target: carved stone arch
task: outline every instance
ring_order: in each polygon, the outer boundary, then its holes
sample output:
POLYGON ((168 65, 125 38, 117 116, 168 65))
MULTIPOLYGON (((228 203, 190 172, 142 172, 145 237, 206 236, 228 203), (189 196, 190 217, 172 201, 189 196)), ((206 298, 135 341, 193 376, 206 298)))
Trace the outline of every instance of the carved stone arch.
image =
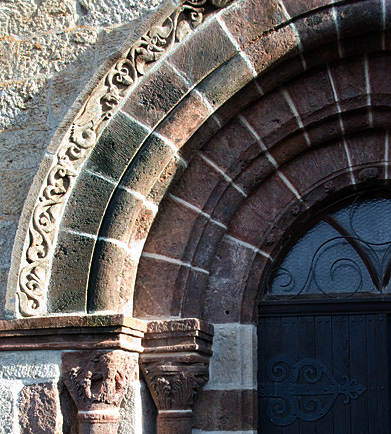
POLYGON ((391 6, 387 1, 335 1, 183 0, 170 2, 131 36, 128 46, 100 72, 55 137, 41 167, 27 201, 14 249, 14 259, 8 283, 7 307, 9 318, 32 317, 2 322, 1 349, 20 350, 50 349, 83 350, 81 354, 66 352, 62 359, 63 379, 70 391, 77 388, 79 418, 86 431, 105 420, 117 432, 122 389, 131 373, 121 372, 122 365, 136 368, 141 352, 143 372, 159 411, 158 422, 170 433, 192 432, 192 406, 194 401, 195 428, 207 431, 246 431, 256 429, 256 370, 252 364, 256 342, 253 338, 255 308, 266 267, 277 251, 281 235, 303 212, 339 189, 353 189, 359 183, 389 185, 389 137, 391 90, 388 80, 391 6), (216 326, 217 345, 207 389, 199 400, 196 396, 208 379, 213 330, 209 322, 216 326), (117 391, 113 401, 102 390, 117 391), (224 355, 239 351, 234 362, 224 355), (233 412, 227 401, 241 405, 233 412), (132 353, 128 362, 123 352, 132 353))
MULTIPOLYGON (((274 87, 324 61, 364 51, 385 50, 388 46, 389 7, 383 2, 359 2, 351 4, 320 2, 317 8, 295 2, 265 4, 261 2, 239 0, 224 8, 228 2, 186 1, 177 6, 169 4, 156 16, 149 30, 143 34, 103 77, 76 115, 66 132, 57 135, 62 141, 43 163, 38 179, 44 179, 37 196, 36 189, 30 194, 25 213, 32 215, 29 226, 20 230, 15 246, 15 260, 10 274, 7 306, 11 315, 18 315, 14 308, 15 288, 20 300, 20 315, 31 315, 61 312, 114 311, 132 312, 132 292, 140 254, 158 205, 172 179, 186 166, 186 152, 192 145, 182 147, 203 124, 203 134, 219 129, 234 113, 225 103, 240 89, 253 95, 245 103, 271 91, 274 87), (321 60, 318 55, 320 45, 325 52, 321 60)), ((239 95, 231 104, 242 100, 239 95)))
POLYGON ((324 65, 290 80, 243 109, 200 148, 181 178, 171 189, 151 229, 139 264, 135 292, 135 315, 140 318, 175 316, 184 317, 195 316, 216 324, 228 322, 252 323, 256 321, 257 303, 260 288, 268 266, 280 248, 282 236, 310 210, 339 192, 373 184, 389 187, 389 165, 390 155, 388 151, 390 109, 387 95, 391 90, 386 90, 380 71, 391 60, 386 52, 372 55, 359 55, 324 65), (361 90, 366 87, 366 65, 372 78, 371 105, 361 90), (347 83, 357 90, 354 95, 347 83), (305 94, 305 88, 311 92, 311 97, 305 94), (181 241, 175 243, 175 236, 181 241))

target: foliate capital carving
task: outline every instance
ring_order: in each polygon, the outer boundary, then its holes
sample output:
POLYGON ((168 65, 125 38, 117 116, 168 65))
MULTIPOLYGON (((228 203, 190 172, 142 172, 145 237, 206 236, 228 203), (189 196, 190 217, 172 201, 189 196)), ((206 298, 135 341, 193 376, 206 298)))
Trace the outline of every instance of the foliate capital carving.
POLYGON ((141 356, 141 365, 143 373, 159 412, 170 410, 191 410, 194 399, 198 392, 206 383, 209 377, 209 359, 212 353, 212 347, 213 327, 209 324, 198 319, 191 318, 149 322, 143 341, 144 352, 141 356))
POLYGON ((102 414, 102 418, 108 418, 110 413, 115 419, 116 411, 122 400, 124 392, 128 383, 134 375, 137 364, 137 355, 121 351, 86 351, 84 352, 74 352, 64 353, 62 359, 62 368, 63 380, 73 399, 79 411, 80 412, 98 410, 110 410, 108 414, 102 414))
POLYGON ((172 410, 191 410, 194 399, 198 392, 206 383, 209 377, 207 362, 202 363, 184 364, 179 361, 175 362, 160 362, 144 359, 142 367, 143 372, 155 403, 159 411, 172 410))

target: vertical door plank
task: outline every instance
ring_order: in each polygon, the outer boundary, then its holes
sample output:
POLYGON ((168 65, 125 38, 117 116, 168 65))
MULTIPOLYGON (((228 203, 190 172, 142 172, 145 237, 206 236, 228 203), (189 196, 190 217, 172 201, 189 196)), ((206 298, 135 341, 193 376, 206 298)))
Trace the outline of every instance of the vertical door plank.
MULTIPOLYGON (((315 342, 314 316, 303 316, 298 318, 298 331, 299 341, 298 345, 299 353, 297 361, 307 358, 312 359, 316 359, 315 342)), ((299 434, 317 434, 316 421, 305 421, 301 420, 299 423, 300 427, 299 434)), ((299 400, 301 409, 305 411, 305 404, 310 405, 311 410, 312 408, 309 402, 310 397, 301 397, 299 400)), ((305 384, 303 376, 300 377, 300 382, 305 384)))
MULTIPOLYGON (((281 342, 282 348, 279 354, 286 354, 290 356, 293 360, 298 361, 298 342, 300 339, 300 335, 298 323, 298 319, 295 315, 294 317, 282 317, 282 331, 281 342)), ((299 431, 299 421, 297 420, 290 425, 283 428, 283 434, 297 434, 299 431)))
MULTIPOLYGON (((333 365, 333 353, 332 330, 332 320, 331 316, 319 316, 315 318, 315 337, 316 359, 327 367, 331 373, 333 365)), ((320 419, 317 424, 317 434, 333 434, 334 416, 334 406, 332 406, 327 414, 320 419)), ((326 400, 331 396, 326 396, 325 399, 326 400)))
POLYGON ((377 382, 377 354, 376 320, 376 315, 368 315, 367 320, 367 351, 368 373, 367 395, 368 397, 368 411, 369 425, 371 430, 370 434, 377 432, 379 432, 380 426, 377 415, 377 410, 378 402, 376 386, 377 382))
MULTIPOLYGON (((268 329, 271 328, 267 318, 260 318, 258 325, 258 385, 266 383, 266 366, 267 362, 266 357, 266 348, 271 346, 268 340, 268 329)), ((258 419, 259 423, 260 433, 265 433, 265 422, 267 411, 267 403, 266 399, 260 398, 258 400, 258 419)))
POLYGON ((368 369, 368 385, 367 389, 368 399, 368 410, 370 434, 389 434, 388 405, 388 357, 386 321, 386 315, 368 315, 367 339, 368 369))
POLYGON ((381 423, 381 429, 379 432, 383 434, 390 434, 389 425, 389 378, 388 347, 387 315, 383 314, 378 314, 376 320, 376 344, 378 351, 377 365, 376 369, 379 374, 377 377, 378 411, 377 416, 381 423))
MULTIPOLYGON (((349 315, 350 341, 350 354, 351 370, 349 380, 356 380, 366 388, 368 384, 367 374, 368 370, 366 352, 367 344, 366 327, 367 329, 366 315, 349 315)), ((350 403, 351 411, 351 415, 352 433, 359 434, 366 434, 370 432, 368 424, 368 402, 366 392, 356 399, 352 399, 350 403)))
MULTIPOLYGON (((344 375, 350 376, 350 357, 349 334, 349 323, 347 315, 336 315, 332 317, 333 356, 333 366, 332 371, 335 378, 338 383, 342 381, 344 375)), ((350 412, 350 406, 343 403, 344 397, 339 395, 334 404, 334 433, 351 433, 350 412)))
MULTIPOLYGON (((262 360, 263 366, 260 371, 263 372, 263 378, 260 378, 260 383, 272 384, 272 382, 267 375, 267 365, 270 359, 277 354, 281 354, 284 349, 282 340, 283 336, 283 332, 280 317, 272 317, 261 319, 264 323, 264 341, 259 347, 259 360, 262 360)), ((270 401, 270 398, 259 398, 259 419, 260 431, 261 433, 282 434, 284 429, 272 423, 267 416, 267 406, 270 401)))

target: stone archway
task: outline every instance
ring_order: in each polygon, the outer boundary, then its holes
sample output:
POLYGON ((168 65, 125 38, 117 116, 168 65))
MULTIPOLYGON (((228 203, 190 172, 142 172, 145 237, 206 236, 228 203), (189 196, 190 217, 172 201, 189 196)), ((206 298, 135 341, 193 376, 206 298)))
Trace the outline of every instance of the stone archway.
MULTIPOLYGON (((275 2, 239 1, 229 4, 196 0, 181 2, 179 9, 169 4, 130 49, 103 77, 65 132, 57 134, 59 145, 44 163, 30 196, 15 247, 15 259, 9 282, 7 305, 10 317, 34 317, 7 323, 8 330, 53 327, 49 316, 68 313, 65 328, 78 321, 97 348, 119 348, 137 352, 146 349, 144 375, 164 379, 163 353, 171 353, 170 379, 177 376, 185 349, 198 356, 187 365, 201 364, 199 372, 189 375, 200 387, 206 380, 205 368, 210 353, 211 328, 200 319, 216 324, 218 352, 212 362, 212 380, 196 405, 196 427, 203 430, 255 430, 255 370, 237 370, 237 381, 227 385, 220 375, 225 350, 238 344, 238 329, 245 337, 240 343, 254 355, 254 311, 265 264, 272 257, 281 235, 297 214, 336 188, 375 178, 388 180, 388 146, 389 92, 383 71, 388 69, 389 5, 385 2, 320 2, 306 6, 300 2, 275 2), (237 401, 239 396, 246 405, 240 418, 221 417, 225 400, 237 401), (105 347, 91 328, 95 319, 106 333, 111 326, 119 338, 105 347), (361 130, 373 144, 368 152, 362 137, 355 136, 361 130), (149 327, 144 321, 124 319, 123 314, 150 321, 149 327), (160 332, 170 345, 159 346, 160 332), (231 337, 222 332, 231 323, 231 337), (313 165, 306 175, 301 168, 313 165), (199 414, 208 414, 203 422, 199 414)), ((170 406, 158 400, 152 380, 148 380, 162 415, 177 410, 175 426, 182 411, 190 411, 191 401, 170 406)), ((82 349, 67 338, 57 348, 82 349)), ((183 430, 190 430, 189 419, 183 418, 183 430)))
MULTIPOLYGON (((266 9, 254 3, 236 2, 198 27, 203 17, 193 18, 202 12, 190 10, 203 2, 184 2, 181 10, 168 10, 150 32, 143 36, 129 52, 127 60, 122 59, 113 67, 87 101, 57 150, 48 174, 39 190, 29 225, 20 230, 23 249, 22 257, 17 253, 9 288, 9 299, 14 300, 13 292, 17 286, 23 315, 33 315, 42 311, 83 312, 90 303, 89 311, 113 310, 113 293, 130 300, 139 256, 149 227, 145 220, 152 221, 161 198, 174 175, 186 163, 179 150, 208 118, 204 131, 218 119, 219 125, 226 123, 223 107, 218 118, 210 115, 257 75, 261 77, 255 83, 254 98, 292 77, 320 63, 367 48, 371 51, 386 48, 387 9, 380 3, 372 3, 365 8, 361 4, 328 6, 307 10, 293 6, 266 9), (140 79, 140 71, 159 57, 147 43, 155 39, 172 48, 160 62, 140 79), (131 249, 134 257, 130 259, 126 251, 132 231, 137 232, 136 220, 147 203, 142 229, 131 249), (122 290, 118 271, 126 258, 133 263, 133 270, 126 278, 128 289, 122 290), (174 42, 192 26, 198 26, 196 31, 180 45, 174 42), (105 255, 91 281, 89 276, 91 267, 100 254, 105 255), (254 26, 246 26, 246 33, 238 28, 251 15, 254 26), (325 54, 321 60, 316 56, 319 44, 324 44, 325 54), (132 215, 125 224, 118 215, 132 215), (193 61, 198 51, 203 53, 202 60, 193 61), (90 281, 90 300, 87 304, 87 288, 90 281), (289 66, 277 66, 289 58, 289 66), (123 94, 115 96, 120 91, 130 94, 123 100, 123 94), (67 266, 72 262, 72 273, 68 273, 67 266), (191 11, 190 17, 177 14, 191 11), (70 287, 76 288, 73 293, 68 292, 70 287), (187 116, 186 128, 182 120, 187 116), (152 49, 150 57, 145 54, 152 49)), ((127 313, 132 311, 131 302, 120 303, 127 313)), ((11 313, 15 310, 12 302, 7 305, 11 313)), ((19 243, 15 247, 16 253, 22 249, 19 243)))

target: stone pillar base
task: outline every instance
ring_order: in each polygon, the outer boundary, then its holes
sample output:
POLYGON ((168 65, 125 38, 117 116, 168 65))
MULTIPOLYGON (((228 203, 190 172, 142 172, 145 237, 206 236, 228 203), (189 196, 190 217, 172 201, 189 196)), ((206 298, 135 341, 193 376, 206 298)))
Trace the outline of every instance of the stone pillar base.
POLYGON ((157 434, 177 434, 192 433, 192 417, 193 415, 192 410, 160 410, 159 412, 157 422, 158 430, 157 434))

